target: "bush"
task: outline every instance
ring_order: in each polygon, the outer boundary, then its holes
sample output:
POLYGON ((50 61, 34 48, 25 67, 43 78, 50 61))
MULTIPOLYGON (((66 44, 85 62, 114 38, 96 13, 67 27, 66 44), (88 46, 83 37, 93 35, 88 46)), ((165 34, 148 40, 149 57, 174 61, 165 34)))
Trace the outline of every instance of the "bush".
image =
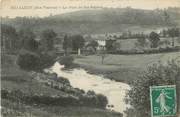
POLYGON ((41 69, 47 68, 53 65, 55 61, 54 60, 55 56, 47 54, 48 53, 43 53, 45 54, 40 54, 40 61, 41 59, 40 64, 41 69))
POLYGON ((59 82, 66 85, 67 86, 71 86, 69 80, 65 78, 61 77, 58 77, 57 80, 57 82, 59 82))
POLYGON ((22 50, 22 52, 21 50, 17 60, 17 64, 21 67, 19 68, 29 71, 40 71, 53 65, 55 61, 54 62, 55 58, 54 60, 55 57, 46 53, 39 53, 31 52, 26 50, 22 50))
POLYGON ((18 56, 17 63, 20 67, 22 69, 30 71, 33 70, 38 70, 40 67, 40 58, 37 54, 30 52, 24 52, 26 53, 22 53, 18 56))
POLYGON ((132 49, 134 50, 120 50, 112 51, 108 51, 108 54, 122 54, 126 55, 135 54, 151 54, 160 53, 173 52, 180 51, 180 46, 175 46, 177 47, 173 47, 169 48, 171 47, 161 48, 154 48, 148 49, 136 50, 132 49))
POLYGON ((73 64, 74 58, 71 56, 65 56, 59 59, 61 60, 59 61, 61 65, 65 65, 66 68, 68 68, 72 66, 73 64))
POLYGON ((107 97, 101 94, 97 94, 97 100, 98 98, 97 104, 99 107, 100 108, 105 108, 108 103, 107 97))
POLYGON ((19 102, 24 104, 33 105, 35 104, 41 106, 41 105, 52 106, 78 106, 93 107, 105 109, 107 103, 107 98, 104 96, 100 94, 94 94, 93 96, 81 95, 80 98, 77 98, 73 96, 70 96, 70 95, 66 97, 62 96, 53 97, 53 96, 38 95, 34 94, 30 95, 29 94, 25 94, 20 90, 15 90, 9 91, 6 89, 1 89, 1 98, 4 99, 10 100, 14 102, 19 102))
MULTIPOLYGON (((179 89, 180 89, 178 82, 180 81, 179 77, 180 75, 180 67, 177 62, 173 61, 169 62, 168 61, 167 65, 161 64, 162 63, 156 64, 152 65, 154 66, 149 67, 147 71, 142 74, 139 79, 139 80, 134 81, 131 85, 132 89, 128 92, 126 100, 131 106, 133 107, 126 111, 127 114, 132 112, 132 108, 134 113, 133 115, 135 116, 144 117, 150 117, 150 95, 149 97, 150 92, 149 87, 155 85, 153 86, 166 85, 176 85, 178 90, 179 89)), ((127 115, 130 117, 132 117, 132 115, 127 115)), ((178 97, 177 98, 178 100, 178 97)))

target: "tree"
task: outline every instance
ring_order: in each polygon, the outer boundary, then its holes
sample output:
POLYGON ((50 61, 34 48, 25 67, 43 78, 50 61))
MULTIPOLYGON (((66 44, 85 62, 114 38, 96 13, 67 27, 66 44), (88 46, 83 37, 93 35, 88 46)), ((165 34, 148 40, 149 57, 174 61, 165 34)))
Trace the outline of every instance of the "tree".
POLYGON ((51 56, 46 53, 37 53, 25 50, 22 50, 18 53, 20 53, 18 56, 17 63, 20 67, 22 69, 29 71, 40 71, 53 65, 55 61, 54 56, 51 56))
POLYGON ((63 56, 65 57, 61 57, 59 61, 59 63, 65 66, 65 68, 71 67, 73 64, 74 58, 71 56, 63 56))
POLYGON ((20 67, 22 69, 29 71, 34 71, 39 70, 40 66, 40 59, 39 55, 38 55, 34 53, 25 51, 25 52, 20 53, 19 57, 18 55, 17 63, 20 67))
POLYGON ((131 85, 131 89, 128 93, 126 98, 126 102, 128 102, 132 107, 127 110, 126 112, 128 113, 133 110, 134 111, 133 115, 128 115, 128 117, 150 117, 150 95, 149 97, 150 91, 150 86, 170 85, 176 85, 178 90, 180 88, 178 82, 179 82, 180 70, 180 66, 178 62, 174 60, 167 62, 167 65, 161 63, 152 65, 153 66, 148 67, 147 71, 146 71, 140 76, 139 76, 138 80, 133 81, 133 82, 131 85))
POLYGON ((163 29, 162 31, 163 37, 166 37, 167 35, 167 30, 163 29))
POLYGON ((108 40, 106 40, 106 45, 105 46, 107 51, 114 51, 114 49, 113 45, 116 41, 117 40, 110 39, 108 40))
POLYGON ((115 50, 116 51, 121 49, 121 43, 119 42, 115 42, 111 45, 113 46, 113 50, 115 50))
POLYGON ((172 39, 172 45, 174 48, 174 37, 178 37, 180 35, 179 30, 178 28, 171 28, 173 29, 169 29, 168 32, 169 35, 172 39))
POLYGON ((70 49, 72 46, 72 40, 69 38, 68 37, 66 34, 64 37, 63 46, 63 48, 65 52, 65 55, 67 55, 67 51, 69 47, 70 49))
POLYGON ((135 42, 136 47, 143 48, 147 45, 146 39, 144 38, 138 38, 136 44, 135 42))
POLYGON ((18 49, 19 45, 18 44, 19 38, 15 28, 11 26, 3 24, 1 26, 1 45, 4 50, 8 49, 15 50, 13 49, 18 49))
POLYGON ((171 22, 170 17, 168 13, 165 9, 163 13, 164 22, 168 25, 171 23, 170 20, 171 22))
POLYGON ((107 97, 101 94, 97 94, 97 96, 98 102, 95 102, 99 104, 97 105, 101 108, 104 108, 104 110, 107 104, 108 104, 108 100, 107 97))
POLYGON ((79 56, 81 52, 81 49, 84 45, 85 44, 85 40, 84 40, 83 36, 79 35, 73 35, 72 37, 71 35, 72 42, 72 46, 74 50, 78 51, 79 56))
POLYGON ((51 29, 46 29, 48 30, 44 30, 41 35, 41 44, 43 49, 47 51, 49 50, 53 50, 54 44, 54 39, 56 38, 57 34, 51 29))
POLYGON ((151 48, 157 48, 158 46, 158 42, 160 41, 159 36, 157 33, 153 32, 151 32, 149 36, 149 40, 151 43, 151 48))
POLYGON ((96 49, 98 46, 98 42, 94 40, 91 40, 93 41, 89 41, 91 42, 87 45, 90 46, 96 51, 96 49))
POLYGON ((21 42, 21 44, 20 44, 22 48, 23 48, 30 51, 36 51, 38 48, 39 44, 35 39, 36 36, 35 35, 31 30, 27 29, 22 29, 24 30, 20 30, 18 34, 20 38, 21 42))
POLYGON ((24 44, 24 48, 30 51, 36 51, 38 49, 39 43, 34 39, 27 39, 29 40, 25 40, 24 44))

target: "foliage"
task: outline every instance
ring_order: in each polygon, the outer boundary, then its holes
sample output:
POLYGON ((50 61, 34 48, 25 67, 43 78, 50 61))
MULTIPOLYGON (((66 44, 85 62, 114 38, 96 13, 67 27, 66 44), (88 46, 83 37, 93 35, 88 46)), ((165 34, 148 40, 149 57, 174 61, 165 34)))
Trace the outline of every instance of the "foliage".
POLYGON ((43 69, 51 66, 52 64, 53 66, 54 61, 54 57, 49 55, 46 53, 36 53, 28 51, 26 51, 22 50, 22 52, 21 50, 17 60, 17 64, 21 67, 19 68, 30 71, 39 71, 43 70, 43 69))
POLYGON ((30 52, 22 52, 24 53, 20 53, 17 60, 17 64, 21 67, 19 68, 30 71, 33 70, 38 70, 40 68, 40 64, 41 60, 40 61, 40 56, 37 55, 37 54, 30 52))
POLYGON ((60 64, 65 65, 66 68, 71 67, 73 64, 74 58, 71 56, 65 56, 61 58, 60 57, 60 62, 59 60, 60 64))
MULTIPOLYGON (((150 116, 150 98, 149 94, 150 90, 149 88, 150 86, 169 85, 176 85, 178 88, 178 84, 177 83, 179 79, 178 79, 180 75, 180 67, 177 62, 173 61, 168 62, 167 65, 165 65, 161 63, 152 65, 153 66, 148 67, 148 70, 141 75, 139 79, 140 80, 135 80, 131 85, 131 90, 128 92, 126 100, 132 107, 129 111, 131 111, 133 108, 134 113, 133 116, 150 116)), ((128 114, 128 109, 127 112, 128 114)), ((133 117, 130 115, 129 116, 133 117)))
POLYGON ((157 33, 153 32, 151 32, 149 36, 149 40, 151 43, 151 48, 157 48, 158 46, 158 42, 160 41, 159 36, 157 33))
POLYGON ((63 46, 64 51, 65 49, 65 54, 67 54, 67 49, 72 47, 72 41, 66 34, 64 37, 63 46))
POLYGON ((177 28, 171 28, 173 29, 168 29, 168 33, 171 38, 172 36, 172 46, 174 46, 174 37, 178 37, 180 34, 179 29, 177 28))
POLYGON ((170 28, 172 29, 168 29, 168 32, 169 36, 173 38, 174 37, 178 37, 180 34, 180 32, 178 28, 170 28))
POLYGON ((31 95, 23 93, 21 90, 14 90, 10 91, 5 89, 2 89, 1 92, 2 99, 6 99, 10 100, 14 102, 17 102, 30 105, 36 105, 41 106, 45 105, 50 106, 78 106, 93 107, 105 109, 106 105, 108 102, 106 97, 100 94, 94 94, 93 96, 89 96, 85 94, 86 95, 81 95, 80 98, 78 98, 71 96, 54 96, 50 96, 34 94, 31 95))
POLYGON ((114 47, 113 46, 116 41, 117 40, 106 40, 106 45, 105 46, 107 51, 114 51, 114 47))
POLYGON ((121 49, 121 43, 119 42, 114 42, 112 46, 113 46, 113 50, 116 50, 117 51, 121 49))
POLYGON ((161 45, 165 45, 167 47, 171 44, 170 41, 166 40, 162 41, 159 42, 160 47, 161 45))
POLYGON ((72 44, 73 50, 77 50, 82 48, 84 46, 85 42, 84 38, 82 37, 84 36, 78 35, 74 35, 70 37, 72 40, 72 44))
POLYGON ((32 30, 26 29, 22 29, 24 30, 20 30, 18 34, 20 38, 21 42, 20 44, 21 48, 23 48, 30 51, 36 51, 37 50, 39 45, 37 41, 35 39, 36 36, 35 36, 34 32, 30 31, 32 30))
POLYGON ((18 42, 19 44, 18 40, 19 41, 18 33, 17 33, 15 28, 9 25, 2 24, 1 27, 1 46, 5 49, 18 49, 19 47, 18 42))
POLYGON ((48 50, 52 50, 54 45, 53 46, 54 42, 55 37, 56 39, 57 34, 51 29, 46 29, 48 30, 44 30, 41 35, 41 42, 42 48, 45 48, 43 49, 50 51, 48 50))
POLYGON ((47 68, 53 65, 55 61, 54 60, 55 57, 52 55, 50 55, 46 53, 41 53, 39 54, 40 58, 40 68, 41 70, 45 68, 47 68))
POLYGON ((90 47, 88 46, 92 47, 96 52, 96 48, 98 47, 98 42, 94 40, 90 41, 90 43, 86 46, 90 47))
POLYGON ((27 39, 29 40, 25 40, 24 44, 24 48, 30 51, 34 51, 33 52, 38 50, 39 43, 34 39, 27 39))
POLYGON ((145 50, 147 49, 142 50, 138 51, 140 50, 117 50, 112 52, 108 52, 108 54, 122 54, 126 55, 139 54, 147 54, 160 53, 175 52, 180 51, 180 47, 176 46, 178 47, 173 47, 159 48, 155 48, 149 49, 145 50))
POLYGON ((147 42, 145 38, 138 38, 136 43, 135 44, 137 47, 142 48, 140 47, 145 47, 147 44, 147 42))

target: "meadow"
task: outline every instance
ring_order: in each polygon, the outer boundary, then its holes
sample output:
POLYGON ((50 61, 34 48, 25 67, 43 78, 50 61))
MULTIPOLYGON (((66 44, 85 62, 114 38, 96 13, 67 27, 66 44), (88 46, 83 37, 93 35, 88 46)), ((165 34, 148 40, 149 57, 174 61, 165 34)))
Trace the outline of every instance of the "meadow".
POLYGON ((107 54, 104 61, 104 64, 101 63, 101 56, 99 55, 95 55, 76 57, 75 62, 75 63, 81 65, 79 66, 85 69, 89 72, 91 73, 104 75, 105 77, 118 81, 129 83, 135 79, 137 79, 140 74, 147 69, 148 66, 150 66, 155 63, 161 62, 165 63, 170 60, 175 59, 180 59, 180 52, 172 52, 170 53, 149 54, 145 54, 129 55, 117 55, 107 54))

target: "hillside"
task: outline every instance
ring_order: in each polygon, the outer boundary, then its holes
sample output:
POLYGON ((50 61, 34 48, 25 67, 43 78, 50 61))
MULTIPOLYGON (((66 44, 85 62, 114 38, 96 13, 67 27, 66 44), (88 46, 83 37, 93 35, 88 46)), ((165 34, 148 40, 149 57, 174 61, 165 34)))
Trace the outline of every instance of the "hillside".
POLYGON ((173 25, 179 26, 180 22, 180 8, 169 8, 165 10, 144 10, 128 8, 119 8, 115 9, 111 9, 91 10, 85 10, 79 11, 63 14, 41 18, 35 18, 17 17, 13 19, 5 18, 2 19, 2 23, 9 24, 14 26, 18 29, 25 28, 32 28, 35 32, 39 33, 40 31, 45 29, 50 28, 54 29, 56 33, 77 33, 86 34, 101 33, 105 33, 120 32, 126 30, 137 30, 141 31, 155 29, 170 26, 175 26, 173 25))

